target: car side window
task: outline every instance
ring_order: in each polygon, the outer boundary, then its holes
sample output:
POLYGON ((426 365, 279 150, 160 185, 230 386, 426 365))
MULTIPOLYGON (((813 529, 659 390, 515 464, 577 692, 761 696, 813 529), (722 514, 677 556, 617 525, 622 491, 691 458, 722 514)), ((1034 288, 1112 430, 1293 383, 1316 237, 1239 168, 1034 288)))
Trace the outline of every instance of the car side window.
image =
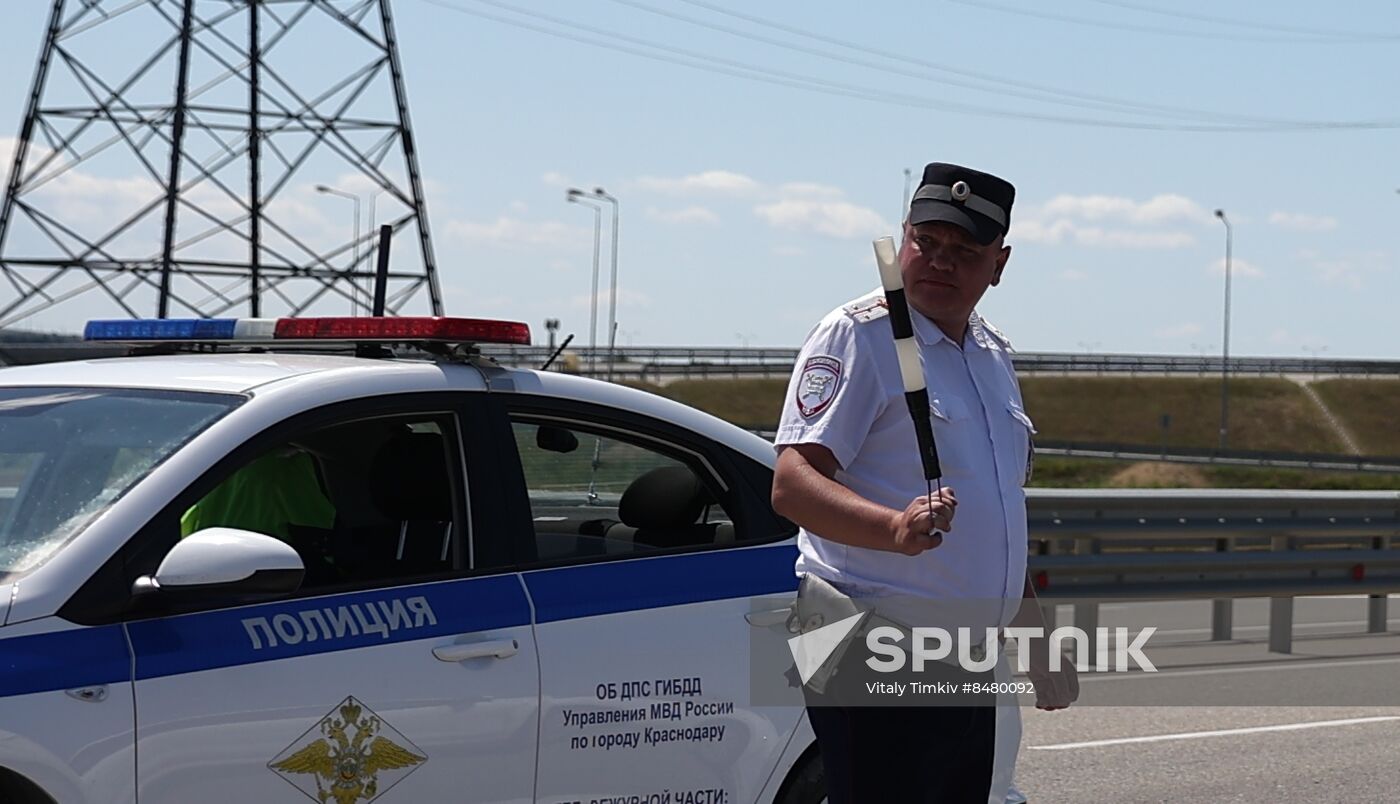
POLYGON ((448 414, 366 418, 319 428, 283 441, 234 469, 214 488, 182 513, 179 522, 180 538, 208 527, 234 527, 273 536, 296 548, 306 569, 302 590, 351 585, 374 585, 452 572, 463 568, 467 535, 460 526, 460 466, 454 419, 448 414))
POLYGON ((536 560, 550 561, 631 556, 675 548, 701 548, 735 543, 736 523, 724 504, 714 476, 700 461, 682 450, 623 433, 515 416, 512 427, 527 488, 533 522, 536 560))

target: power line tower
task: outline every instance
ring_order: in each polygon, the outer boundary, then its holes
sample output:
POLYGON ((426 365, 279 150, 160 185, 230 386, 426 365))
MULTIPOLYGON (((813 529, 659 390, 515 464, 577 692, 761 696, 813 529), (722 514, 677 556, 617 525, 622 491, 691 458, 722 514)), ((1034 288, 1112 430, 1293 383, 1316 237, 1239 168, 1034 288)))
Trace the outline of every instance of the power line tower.
POLYGON ((86 316, 179 317, 361 312, 369 307, 379 224, 414 232, 417 248, 396 248, 386 304, 390 314, 419 303, 425 289, 428 312, 441 315, 442 304, 389 0, 54 0, 0 210, 0 327, 61 305, 86 316), (362 198, 368 198, 371 221, 361 227, 362 198))

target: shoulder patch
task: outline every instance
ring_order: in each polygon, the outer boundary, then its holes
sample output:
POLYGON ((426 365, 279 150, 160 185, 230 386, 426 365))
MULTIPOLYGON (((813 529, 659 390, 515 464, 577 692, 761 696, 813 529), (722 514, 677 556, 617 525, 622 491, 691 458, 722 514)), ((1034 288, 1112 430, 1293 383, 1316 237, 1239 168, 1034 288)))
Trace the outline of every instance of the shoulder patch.
POLYGON ((888 303, 882 295, 873 299, 864 299, 845 306, 843 310, 846 314, 858 322, 864 323, 881 318, 889 314, 888 303))
POLYGON ((974 313, 976 317, 974 323, 989 336, 1007 351, 1015 351, 1009 339, 999 330, 984 318, 974 313))
POLYGON ((796 387, 796 401, 800 414, 806 418, 811 418, 819 414, 827 408, 835 398, 842 376, 842 364, 839 359, 827 356, 815 356, 808 359, 803 366, 802 372, 796 387))

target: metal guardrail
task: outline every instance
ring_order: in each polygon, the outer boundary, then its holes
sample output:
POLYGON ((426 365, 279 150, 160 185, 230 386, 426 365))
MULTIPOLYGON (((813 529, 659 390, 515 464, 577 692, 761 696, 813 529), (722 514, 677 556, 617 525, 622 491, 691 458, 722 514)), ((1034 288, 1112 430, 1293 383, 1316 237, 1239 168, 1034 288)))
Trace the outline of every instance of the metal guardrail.
MULTIPOLYGON (((613 361, 613 376, 644 379, 758 376, 785 376, 790 374, 799 351, 793 348, 750 348, 635 347, 617 347, 613 361)), ((1024 373, 1165 374, 1220 375, 1223 358, 1210 356, 1046 353, 1026 352, 1013 355, 1017 370, 1024 373)), ((1230 373, 1244 375, 1307 375, 1400 377, 1400 360, 1363 360, 1298 358, 1232 357, 1229 361, 1230 373)), ((544 346, 517 347, 487 346, 482 351, 508 366, 541 366, 551 352, 544 346)), ((590 376, 605 376, 608 372, 607 349, 570 348, 572 371, 590 376)))
MULTIPOLYGON (((652 347, 618 346, 613 354, 611 373, 616 378, 639 379, 789 376, 799 351, 790 347, 652 347)), ((1024 373, 1115 374, 1167 374, 1220 375, 1223 358, 1211 356, 1047 353, 1025 352, 1013 355, 1017 370, 1024 373)), ((1400 377, 1400 360, 1363 360, 1300 358, 1232 357, 1229 361, 1230 373, 1244 375, 1304 375, 1400 377)), ((123 350, 52 337, 42 342, 0 341, 0 363, 21 364, 110 356, 123 350)), ((548 346, 485 345, 481 351, 509 367, 541 366, 553 352, 548 346)), ((556 366, 587 376, 609 375, 608 349, 570 348, 556 366)))
MULTIPOLYGON (((1026 492, 1031 549, 1029 570, 1040 595, 1046 599, 1047 621, 1053 621, 1054 599, 1092 597, 1099 600, 1213 599, 1212 639, 1231 639, 1231 599, 1242 597, 1270 597, 1269 650, 1284 653, 1292 651, 1293 597, 1303 595, 1368 595, 1368 633, 1386 631, 1388 593, 1400 590, 1400 492, 1354 492, 1255 490, 1107 490, 1031 489, 1026 492)), ((1097 603, 1075 605, 1075 625, 1088 630, 1098 625, 1097 603)))
MULTIPOLYGON (((1329 471, 1400 474, 1400 456, 1353 456, 1349 455, 1275 452, 1241 450, 1225 451, 1205 448, 1171 447, 1169 451, 1138 445, 1044 441, 1037 440, 1033 446, 1036 456, 1071 457, 1142 462, 1151 461, 1177 463, 1329 471)), ((756 429, 751 431, 771 442, 776 437, 776 431, 771 429, 756 429)))
POLYGON ((1360 456, 1318 453, 1301 453, 1247 450, 1224 450, 1178 446, 1170 446, 1164 449, 1140 445, 1106 443, 1049 441, 1038 440, 1035 445, 1036 455, 1197 464, 1334 471, 1400 473, 1400 456, 1360 456))

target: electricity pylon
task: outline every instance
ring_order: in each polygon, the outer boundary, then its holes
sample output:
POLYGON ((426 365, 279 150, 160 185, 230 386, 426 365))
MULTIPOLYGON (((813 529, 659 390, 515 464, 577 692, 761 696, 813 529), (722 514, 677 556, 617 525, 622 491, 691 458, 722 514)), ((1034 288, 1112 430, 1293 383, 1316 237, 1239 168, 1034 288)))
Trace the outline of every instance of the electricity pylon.
POLYGON ((400 241, 393 254, 386 310, 395 314, 427 292, 427 311, 441 315, 442 304, 389 0, 54 0, 0 211, 0 327, 60 305, 79 307, 89 316, 167 317, 361 312, 371 295, 379 223, 416 235, 416 249, 400 241), (327 193, 355 198, 354 221, 327 193), (373 220, 360 227, 360 197, 368 198, 373 220))

